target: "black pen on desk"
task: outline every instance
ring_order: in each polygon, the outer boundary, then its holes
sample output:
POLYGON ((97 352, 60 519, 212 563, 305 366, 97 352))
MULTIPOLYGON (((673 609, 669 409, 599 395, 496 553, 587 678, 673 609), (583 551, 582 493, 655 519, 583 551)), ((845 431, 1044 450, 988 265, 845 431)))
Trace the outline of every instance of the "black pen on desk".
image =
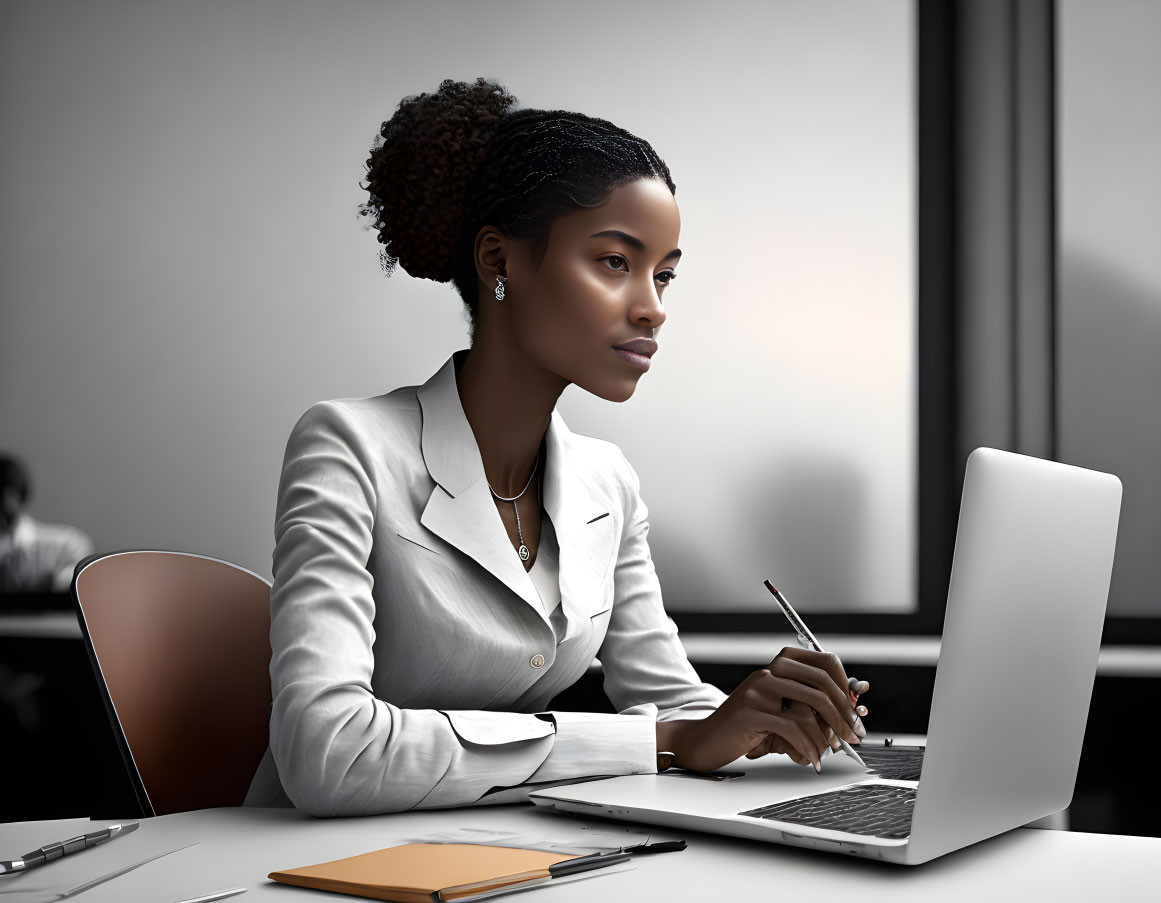
POLYGON ((684 850, 688 844, 683 840, 655 842, 651 844, 647 842, 629 846, 624 846, 616 850, 595 853, 563 861, 550 866, 549 870, 553 877, 557 877, 573 873, 611 865, 628 860, 635 854, 663 853, 684 850))
POLYGON ((549 866, 549 872, 553 878, 593 869, 609 866, 628 860, 633 856, 631 852, 618 850, 609 852, 596 853, 562 861, 549 866))
MULTIPOLYGON (((766 579, 764 583, 768 590, 773 594, 783 613, 789 621, 801 646, 821 652, 826 651, 817 640, 801 618, 782 593, 778 590, 766 579)), ((868 767, 848 741, 842 737, 836 735, 842 749, 864 768, 868 767)), ((853 691, 848 690, 848 698, 853 691)))
POLYGON ((115 824, 104 829, 50 844, 25 854, 20 859, 9 861, 0 861, 0 874, 7 874, 30 869, 62 856, 76 852, 134 831, 139 827, 139 822, 115 824))

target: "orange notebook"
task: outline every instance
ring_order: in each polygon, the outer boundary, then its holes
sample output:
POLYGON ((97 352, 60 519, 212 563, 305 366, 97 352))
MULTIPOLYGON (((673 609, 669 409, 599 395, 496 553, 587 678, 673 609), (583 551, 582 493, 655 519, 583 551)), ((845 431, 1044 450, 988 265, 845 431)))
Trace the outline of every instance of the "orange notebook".
POLYGON ((277 882, 397 903, 427 903, 450 900, 504 887, 550 877, 549 866, 577 857, 581 854, 568 854, 480 844, 429 843, 409 843, 319 864, 270 873, 268 877, 277 882))

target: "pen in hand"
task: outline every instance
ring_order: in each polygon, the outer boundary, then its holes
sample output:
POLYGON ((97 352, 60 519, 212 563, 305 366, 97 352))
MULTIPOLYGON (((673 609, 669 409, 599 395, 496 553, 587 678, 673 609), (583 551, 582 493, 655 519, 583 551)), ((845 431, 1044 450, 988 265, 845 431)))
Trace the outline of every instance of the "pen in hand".
MULTIPOLYGON (((799 645, 803 648, 825 651, 783 594, 774 587, 768 580, 764 580, 765 585, 775 596, 783 612, 794 627, 799 645)), ((856 710, 856 716, 867 715, 867 707, 858 705, 859 694, 869 689, 869 683, 850 676, 848 680, 848 696, 856 710), (863 686, 862 692, 857 688, 863 686)), ((861 723, 856 717, 855 728, 856 734, 861 738, 865 736, 866 732, 861 723)))
MULTIPOLYGON (((817 640, 783 594, 766 579, 763 583, 774 596, 782 611, 789 621, 795 633, 800 646, 822 652, 826 651, 817 640)), ((868 767, 848 741, 836 734, 836 738, 844 752, 865 768, 868 767)), ((861 683, 850 679, 847 692, 853 708, 857 705, 858 694, 854 688, 861 683)), ((858 721, 859 712, 856 708, 855 719, 855 729, 861 727, 858 721)), ((865 707, 859 707, 866 713, 865 707)))

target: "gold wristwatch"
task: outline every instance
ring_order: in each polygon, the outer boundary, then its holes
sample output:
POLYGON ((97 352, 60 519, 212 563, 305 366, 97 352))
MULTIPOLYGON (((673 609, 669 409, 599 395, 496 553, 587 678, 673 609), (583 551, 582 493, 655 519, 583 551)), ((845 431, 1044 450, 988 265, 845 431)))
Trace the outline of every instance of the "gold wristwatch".
POLYGON ((673 765, 676 755, 673 751, 657 751, 657 769, 658 773, 665 771, 673 765))

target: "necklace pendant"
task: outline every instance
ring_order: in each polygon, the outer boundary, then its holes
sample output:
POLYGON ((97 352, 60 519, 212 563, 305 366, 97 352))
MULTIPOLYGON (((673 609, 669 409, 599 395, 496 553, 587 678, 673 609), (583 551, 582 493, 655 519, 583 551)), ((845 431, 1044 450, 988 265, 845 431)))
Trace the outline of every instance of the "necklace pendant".
POLYGON ((523 561, 527 561, 530 556, 530 552, 526 545, 522 543, 519 547, 518 552, 520 557, 523 561))

